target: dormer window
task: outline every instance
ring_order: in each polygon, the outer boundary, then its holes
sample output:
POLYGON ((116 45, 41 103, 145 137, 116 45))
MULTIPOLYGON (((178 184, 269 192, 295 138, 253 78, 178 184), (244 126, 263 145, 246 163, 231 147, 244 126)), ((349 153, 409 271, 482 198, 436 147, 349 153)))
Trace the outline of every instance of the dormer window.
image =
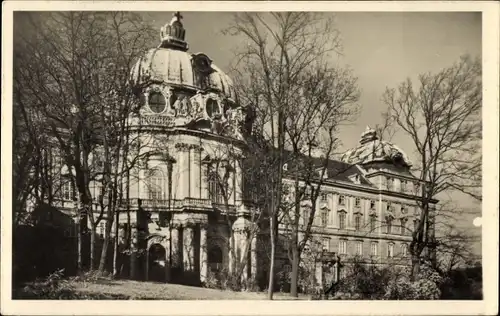
POLYGON ((355 175, 350 176, 350 180, 354 183, 356 184, 360 184, 360 176, 359 174, 355 174, 355 175))

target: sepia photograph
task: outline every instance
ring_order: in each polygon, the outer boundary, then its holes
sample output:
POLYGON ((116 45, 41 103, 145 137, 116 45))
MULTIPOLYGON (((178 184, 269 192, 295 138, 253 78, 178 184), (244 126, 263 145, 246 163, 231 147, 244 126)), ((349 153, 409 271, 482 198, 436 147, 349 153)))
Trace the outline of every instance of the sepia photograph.
MULTIPOLYGON (((408 301, 423 300, 482 301, 484 297, 484 236, 483 191, 484 110, 483 11, 307 11, 263 10, 204 11, 196 7, 181 11, 125 8, 60 10, 55 2, 45 10, 14 10, 12 14, 12 70, 9 94, 1 97, 12 102, 10 177, 5 176, 2 150, 2 187, 9 186, 9 196, 2 190, 2 249, 6 241, 4 226, 9 230, 9 252, 2 251, 2 262, 11 261, 10 300, 227 300, 292 301, 408 301)), ((498 169, 498 143, 490 147, 498 169)), ((487 212, 499 212, 495 203, 487 212)))

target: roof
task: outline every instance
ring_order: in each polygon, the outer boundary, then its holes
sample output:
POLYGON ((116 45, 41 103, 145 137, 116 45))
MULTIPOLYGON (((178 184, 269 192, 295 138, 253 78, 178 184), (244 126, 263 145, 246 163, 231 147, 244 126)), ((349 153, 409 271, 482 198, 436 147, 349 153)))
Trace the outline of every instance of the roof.
MULTIPOLYGON (((365 179, 363 173, 355 164, 351 164, 337 160, 331 159, 327 159, 320 157, 308 157, 304 155, 298 159, 294 159, 295 154, 290 151, 286 151, 285 154, 286 169, 288 170, 288 175, 291 175, 297 164, 299 164, 299 170, 302 170, 305 177, 310 177, 311 173, 307 170, 316 170, 318 173, 318 177, 322 172, 324 167, 326 167, 326 171, 325 175, 327 180, 335 180, 339 181, 352 182, 351 177, 357 175, 359 180, 359 184, 370 185, 372 184, 365 179)), ((285 170, 285 176, 287 173, 285 170)))

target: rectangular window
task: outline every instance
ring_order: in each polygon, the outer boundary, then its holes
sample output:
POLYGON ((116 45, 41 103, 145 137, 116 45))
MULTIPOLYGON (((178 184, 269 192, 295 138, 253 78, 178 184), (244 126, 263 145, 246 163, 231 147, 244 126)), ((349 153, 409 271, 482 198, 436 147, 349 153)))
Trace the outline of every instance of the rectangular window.
POLYGON ((66 176, 62 178, 61 191, 61 196, 63 200, 70 201, 74 199, 73 188, 73 184, 71 178, 66 176))
POLYGON ((370 219, 370 230, 371 232, 375 232, 376 228, 376 218, 375 216, 371 216, 370 219))
POLYGON ((370 210, 374 210, 375 208, 375 204, 376 206, 375 201, 376 200, 371 200, 370 203, 370 210))
POLYGON ((420 183, 418 182, 414 182, 413 184, 414 194, 419 194, 420 192, 420 183))
POLYGON ((361 207, 361 202, 360 198, 355 198, 355 207, 359 207, 357 208, 361 207))
POLYGON ((415 219, 413 223, 414 223, 413 231, 415 231, 413 232, 417 231, 419 223, 419 219, 415 219))
POLYGON ((400 225, 401 231, 401 235, 405 235, 406 233, 406 219, 401 219, 401 227, 400 225))
POLYGON ((309 209, 305 208, 303 211, 303 213, 304 225, 308 225, 310 212, 309 213, 309 209))
POLYGON ((378 256, 378 244, 376 242, 372 242, 371 245, 370 250, 371 256, 378 256))
POLYGON ((340 240, 339 243, 339 254, 346 254, 347 252, 347 241, 345 240, 340 240))
POLYGON ((323 238, 322 241, 322 250, 325 251, 330 251, 330 239, 328 238, 323 238))
POLYGON ((387 188, 388 190, 392 190, 393 189, 394 179, 390 177, 386 177, 387 188))
POLYGON ((392 221, 391 219, 387 219, 386 222, 387 234, 391 234, 392 232, 392 221))
POLYGON ((322 202, 327 202, 328 198, 328 197, 327 193, 321 193, 321 197, 320 198, 322 202))
POLYGON ((389 258, 390 258, 394 257, 394 245, 393 243, 389 243, 388 246, 388 254, 387 254, 389 258))
POLYGON ((357 215, 355 218, 355 228, 356 230, 360 230, 361 228, 361 216, 357 215))
POLYGON ((321 222, 322 226, 327 226, 328 222, 328 211, 326 210, 322 210, 321 215, 321 222))
POLYGON ((105 223, 103 223, 102 220, 99 224, 99 233, 98 233, 101 238, 103 238, 105 233, 105 223))
POLYGON ((346 214, 344 212, 340 212, 342 213, 339 213, 339 228, 341 229, 345 229, 345 228, 346 222, 345 224, 346 218, 346 214))
POLYGON ((406 192, 407 190, 407 182, 406 180, 402 180, 401 183, 401 190, 402 192, 406 192))
POLYGON ((392 212, 393 211, 392 204, 389 200, 387 203, 386 211, 387 210, 388 212, 392 212))
POLYGON ((344 195, 340 195, 339 198, 339 205, 345 205, 345 197, 344 195))
POLYGON ((362 241, 357 241, 356 244, 356 255, 361 256, 362 256, 363 250, 363 245, 362 241))

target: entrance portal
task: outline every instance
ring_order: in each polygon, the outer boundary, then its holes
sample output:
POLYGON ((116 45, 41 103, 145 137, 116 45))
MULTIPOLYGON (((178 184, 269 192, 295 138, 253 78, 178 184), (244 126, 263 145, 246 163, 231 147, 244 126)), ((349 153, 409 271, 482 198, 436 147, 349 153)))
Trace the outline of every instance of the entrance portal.
POLYGON ((166 274, 167 270, 166 263, 167 263, 166 258, 166 252, 165 248, 161 245, 156 243, 150 246, 148 253, 148 265, 149 263, 148 271, 148 275, 147 277, 149 281, 166 282, 166 274))

